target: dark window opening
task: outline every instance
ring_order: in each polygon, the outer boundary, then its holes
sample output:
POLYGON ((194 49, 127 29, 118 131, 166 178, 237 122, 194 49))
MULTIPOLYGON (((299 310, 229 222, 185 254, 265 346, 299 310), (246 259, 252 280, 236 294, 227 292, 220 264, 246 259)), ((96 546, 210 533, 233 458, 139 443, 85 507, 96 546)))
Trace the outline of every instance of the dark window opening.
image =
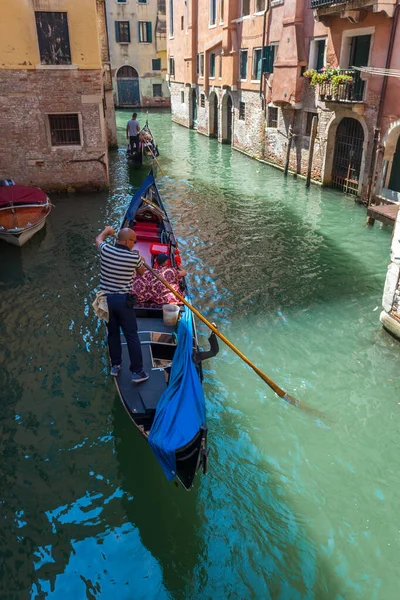
POLYGON ((307 114, 306 122, 305 133, 306 136, 310 136, 311 134, 313 117, 316 116, 318 121, 318 117, 316 113, 310 112, 305 113, 307 114))
POLYGON ((274 107, 268 107, 268 117, 267 126, 273 128, 277 128, 278 126, 278 108, 274 107))
POLYGON ((215 77, 215 60, 216 56, 215 53, 211 53, 210 56, 210 77, 213 78, 215 77))
POLYGON ((71 64, 71 57, 67 13, 65 12, 35 12, 36 23, 41 64, 48 65, 64 65, 71 64))
POLYGON ((200 54, 200 76, 203 77, 204 75, 204 53, 200 54))
POLYGON ((175 67, 174 58, 172 57, 170 57, 169 62, 169 74, 172 76, 176 75, 175 74, 175 67))
POLYGON ((116 39, 117 43, 129 43, 130 41, 130 26, 129 21, 115 21, 115 31, 116 39))
POLYGON ((239 120, 245 120, 245 102, 239 102, 239 120))
POLYGON ((250 15, 250 0, 242 0, 242 16, 246 16, 250 15))
POLYGON ((246 80, 247 78, 247 71, 248 51, 246 50, 241 50, 240 53, 240 79, 242 80, 246 80))
POLYGON ((52 146, 80 145, 81 144, 78 114, 59 114, 57 115, 49 115, 49 120, 52 146))
POLYGON ((216 0, 210 0, 210 25, 215 25, 216 21, 216 10, 217 12, 216 0))
POLYGON ((157 58, 159 59, 152 59, 152 70, 155 71, 160 71, 161 69, 161 59, 157 58))
POLYGON ((203 109, 205 106, 205 94, 202 93, 200 96, 200 105, 203 109))
POLYGON ((184 103, 185 102, 184 91, 181 91, 181 103, 184 103))
POLYGON ((153 97, 162 97, 162 84, 153 84, 153 97))
POLYGON ((324 67, 325 57, 325 47, 326 43, 325 39, 321 40, 317 40, 316 43, 316 64, 315 68, 318 72, 320 70, 324 67))

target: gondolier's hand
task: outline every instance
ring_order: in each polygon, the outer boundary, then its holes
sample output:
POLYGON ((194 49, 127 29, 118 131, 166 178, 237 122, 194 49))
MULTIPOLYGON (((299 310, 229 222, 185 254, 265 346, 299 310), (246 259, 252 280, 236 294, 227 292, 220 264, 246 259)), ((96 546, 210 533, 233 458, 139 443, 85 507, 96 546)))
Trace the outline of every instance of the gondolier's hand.
POLYGON ((104 242, 106 237, 114 235, 115 232, 113 227, 111 226, 106 226, 104 230, 96 237, 96 247, 99 247, 100 243, 104 242))

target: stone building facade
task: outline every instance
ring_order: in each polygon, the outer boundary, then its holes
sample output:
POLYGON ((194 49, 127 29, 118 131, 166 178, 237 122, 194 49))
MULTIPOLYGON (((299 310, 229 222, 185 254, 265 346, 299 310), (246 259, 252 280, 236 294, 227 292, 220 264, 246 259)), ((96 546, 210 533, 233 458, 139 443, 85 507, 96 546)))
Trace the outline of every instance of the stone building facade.
POLYGON ((0 140, 0 178, 10 178, 21 184, 39 186, 48 191, 60 191, 70 189, 96 190, 108 186, 108 142, 115 143, 115 118, 105 66, 103 66, 99 40, 101 30, 106 36, 104 14, 101 19, 101 1, 91 0, 24 0, 17 3, 2 3, 0 25, 0 126, 2 133, 0 140))
POLYGON ((310 167, 313 180, 362 198, 394 199, 400 191, 392 166, 400 162, 399 126, 400 106, 398 102, 399 79, 391 79, 383 91, 385 76, 370 72, 370 67, 400 69, 400 29, 396 30, 398 14, 394 1, 356 0, 347 3, 336 0, 228 0, 167 0, 168 53, 172 119, 185 126, 193 128, 255 158, 304 176, 308 171, 311 145, 314 151, 310 167), (310 71, 326 77, 315 85, 311 85, 310 71), (392 42, 395 49, 388 63, 388 50, 392 42), (315 137, 312 133, 314 115, 317 119, 315 137))
POLYGON ((114 104, 119 107, 170 107, 170 92, 166 80, 167 73, 165 0, 106 0, 112 77, 114 90, 114 104))

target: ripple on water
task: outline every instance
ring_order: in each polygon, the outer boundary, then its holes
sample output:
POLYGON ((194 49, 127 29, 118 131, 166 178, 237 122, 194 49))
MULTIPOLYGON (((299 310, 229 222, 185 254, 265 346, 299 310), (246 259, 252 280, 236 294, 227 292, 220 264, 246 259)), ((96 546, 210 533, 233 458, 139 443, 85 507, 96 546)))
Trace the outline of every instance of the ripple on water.
MULTIPOLYGON (((118 226, 130 195, 146 174, 128 169, 123 143, 126 112, 120 112, 117 121, 122 148, 111 155, 112 186, 108 194, 54 198, 55 207, 45 228, 20 250, 1 246, 0 303, 2 418, 2 509, 1 548, 2 590, 17 597, 164 598, 306 598, 386 599, 397 597, 398 510, 398 345, 380 329, 376 307, 380 305, 391 233, 384 228, 364 229, 365 209, 336 193, 314 187, 306 192, 304 184, 171 123, 167 112, 149 115, 160 148, 162 165, 168 176, 158 181, 178 238, 194 302, 244 353, 289 392, 323 414, 320 419, 280 401, 227 347, 205 369, 211 470, 188 495, 166 482, 147 445, 134 433, 108 379, 104 331, 89 307, 99 278, 93 238, 105 223, 118 226)), ((202 343, 206 344, 206 327, 198 325, 202 343)))

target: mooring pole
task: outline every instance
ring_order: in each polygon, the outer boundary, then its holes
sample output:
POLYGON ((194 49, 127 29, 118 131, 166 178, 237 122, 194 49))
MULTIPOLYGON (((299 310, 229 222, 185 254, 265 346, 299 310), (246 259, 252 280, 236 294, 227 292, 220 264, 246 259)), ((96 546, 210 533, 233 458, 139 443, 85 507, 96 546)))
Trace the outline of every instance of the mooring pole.
POLYGON ((290 153, 292 144, 292 142, 294 135, 294 124, 295 116, 296 112, 294 111, 291 125, 289 126, 288 137, 288 141, 286 159, 284 171, 284 176, 287 176, 289 168, 290 157, 290 153))
POLYGON ((306 183, 306 188, 310 187, 311 175, 313 159, 315 141, 316 137, 318 121, 318 117, 315 115, 312 119, 311 131, 310 138, 310 144, 309 148, 308 165, 306 183))

